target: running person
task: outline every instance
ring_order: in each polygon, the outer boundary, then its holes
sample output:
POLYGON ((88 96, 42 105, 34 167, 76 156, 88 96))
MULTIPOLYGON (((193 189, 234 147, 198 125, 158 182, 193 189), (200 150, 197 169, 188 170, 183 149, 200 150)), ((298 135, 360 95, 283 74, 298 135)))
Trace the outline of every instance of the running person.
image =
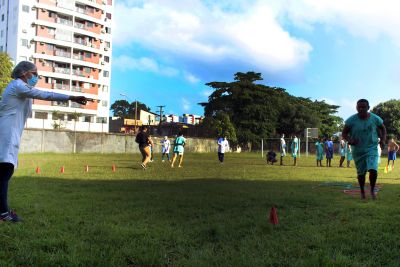
POLYGON ((369 102, 365 99, 360 99, 357 103, 357 112, 359 113, 353 115, 346 120, 342 135, 345 140, 352 146, 352 153, 357 170, 357 178, 359 183, 361 194, 361 198, 365 200, 365 193, 364 188, 366 176, 366 172, 369 172, 370 187, 370 191, 372 199, 376 199, 375 191, 375 187, 378 174, 377 175, 378 165, 378 152, 377 145, 379 136, 381 144, 384 144, 386 137, 386 129, 381 118, 374 113, 368 112, 369 108, 369 102))
POLYGON ((162 141, 161 140, 162 148, 162 162, 164 162, 164 157, 166 154, 168 161, 170 161, 170 157, 169 153, 170 147, 170 141, 169 141, 167 136, 166 135, 162 141))
POLYGON ((391 160, 392 162, 392 170, 394 167, 394 163, 396 159, 396 154, 399 149, 399 145, 397 144, 393 138, 391 138, 388 144, 388 159, 387 166, 389 166, 391 160))
POLYGON ((177 157, 179 154, 179 163, 178 167, 182 167, 183 156, 184 152, 184 147, 186 143, 186 139, 183 137, 183 133, 179 131, 178 136, 175 140, 174 144, 174 148, 173 153, 174 153, 171 165, 172 169, 174 166, 174 164, 177 157))

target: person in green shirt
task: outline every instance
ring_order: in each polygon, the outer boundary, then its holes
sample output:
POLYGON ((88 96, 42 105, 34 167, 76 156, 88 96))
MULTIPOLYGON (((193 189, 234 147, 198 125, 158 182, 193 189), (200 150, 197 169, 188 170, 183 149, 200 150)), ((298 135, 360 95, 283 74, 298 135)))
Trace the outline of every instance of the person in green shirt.
POLYGON ((174 166, 174 164, 177 157, 179 154, 179 163, 178 167, 182 167, 183 156, 184 152, 184 147, 186 143, 186 139, 183 137, 183 133, 179 131, 178 135, 179 136, 175 139, 173 153, 174 154, 173 157, 171 165, 172 169, 174 166))
POLYGON ((354 160, 357 171, 357 176, 361 193, 361 198, 365 200, 365 193, 364 188, 366 176, 366 172, 369 172, 370 187, 370 191, 372 199, 376 199, 375 191, 375 187, 378 174, 377 175, 378 165, 378 151, 377 146, 378 142, 378 138, 380 138, 380 144, 383 145, 386 140, 386 129, 381 118, 373 113, 369 112, 369 102, 365 99, 360 99, 357 103, 357 112, 359 113, 353 115, 346 120, 342 135, 343 137, 351 146, 352 155, 354 160))
POLYGON ((322 163, 324 152, 324 145, 322 139, 323 138, 319 138, 316 142, 315 144, 316 148, 316 157, 317 167, 322 167, 322 163))
POLYGON ((293 165, 296 166, 297 166, 297 160, 299 145, 299 141, 296 135, 294 135, 292 136, 291 149, 293 160, 293 165))

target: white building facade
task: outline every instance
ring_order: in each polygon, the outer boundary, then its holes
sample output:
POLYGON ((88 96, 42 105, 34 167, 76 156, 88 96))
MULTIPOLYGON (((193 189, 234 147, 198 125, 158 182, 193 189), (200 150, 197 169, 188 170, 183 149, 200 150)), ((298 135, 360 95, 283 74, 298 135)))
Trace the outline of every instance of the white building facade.
POLYGON ((36 87, 39 89, 72 95, 81 95, 99 100, 99 102, 90 102, 85 106, 74 103, 54 102, 34 100, 32 116, 27 121, 26 128, 63 128, 80 131, 103 132, 108 132, 108 117, 110 105, 110 88, 112 44, 111 33, 113 14, 113 0, 0 0, 0 52, 7 52, 15 64, 24 60, 32 61, 37 67, 40 79, 36 87))

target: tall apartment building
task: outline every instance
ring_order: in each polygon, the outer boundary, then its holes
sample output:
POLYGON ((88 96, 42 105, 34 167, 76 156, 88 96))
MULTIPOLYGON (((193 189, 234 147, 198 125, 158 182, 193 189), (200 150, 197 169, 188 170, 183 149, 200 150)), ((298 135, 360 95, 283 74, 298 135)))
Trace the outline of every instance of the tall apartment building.
POLYGON ((99 102, 89 103, 85 106, 69 102, 53 102, 34 100, 32 116, 28 119, 26 127, 31 128, 46 128, 51 129, 59 125, 63 128, 74 129, 79 131, 104 132, 108 131, 108 123, 110 92, 111 58, 111 33, 113 14, 113 0, 0 0, 0 51, 7 52, 15 64, 26 59, 36 64, 40 77, 41 77, 36 87, 43 90, 52 91, 72 95, 81 95, 100 100, 99 102), (80 114, 79 119, 75 122, 76 113, 80 114))

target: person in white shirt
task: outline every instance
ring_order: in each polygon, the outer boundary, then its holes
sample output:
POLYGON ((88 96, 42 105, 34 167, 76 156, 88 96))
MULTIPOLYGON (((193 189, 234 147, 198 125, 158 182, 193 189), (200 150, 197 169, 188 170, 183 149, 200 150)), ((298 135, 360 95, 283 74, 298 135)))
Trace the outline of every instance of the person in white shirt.
POLYGON ((170 157, 169 153, 170 147, 170 141, 169 141, 167 136, 166 135, 162 141, 161 140, 162 150, 162 162, 166 161, 164 159, 165 154, 167 157, 168 161, 170 161, 170 157))
POLYGON ((287 156, 286 155, 286 143, 284 138, 285 136, 283 133, 280 139, 280 165, 283 165, 283 157, 287 156))
POLYGON ((218 156, 220 163, 223 163, 224 161, 224 155, 226 151, 229 151, 229 143, 226 138, 227 137, 223 138, 221 136, 218 140, 218 156))
POLYGON ((51 92, 44 91, 34 88, 39 79, 36 66, 32 63, 28 61, 22 61, 15 66, 12 73, 13 80, 8 84, 3 93, 0 103, 0 221, 18 222, 22 219, 9 209, 7 198, 9 182, 18 164, 18 155, 22 133, 27 119, 30 115, 32 110, 32 99, 50 100, 57 101, 66 101, 70 100, 80 104, 85 105, 87 101, 94 101, 83 96, 72 96, 51 92))

